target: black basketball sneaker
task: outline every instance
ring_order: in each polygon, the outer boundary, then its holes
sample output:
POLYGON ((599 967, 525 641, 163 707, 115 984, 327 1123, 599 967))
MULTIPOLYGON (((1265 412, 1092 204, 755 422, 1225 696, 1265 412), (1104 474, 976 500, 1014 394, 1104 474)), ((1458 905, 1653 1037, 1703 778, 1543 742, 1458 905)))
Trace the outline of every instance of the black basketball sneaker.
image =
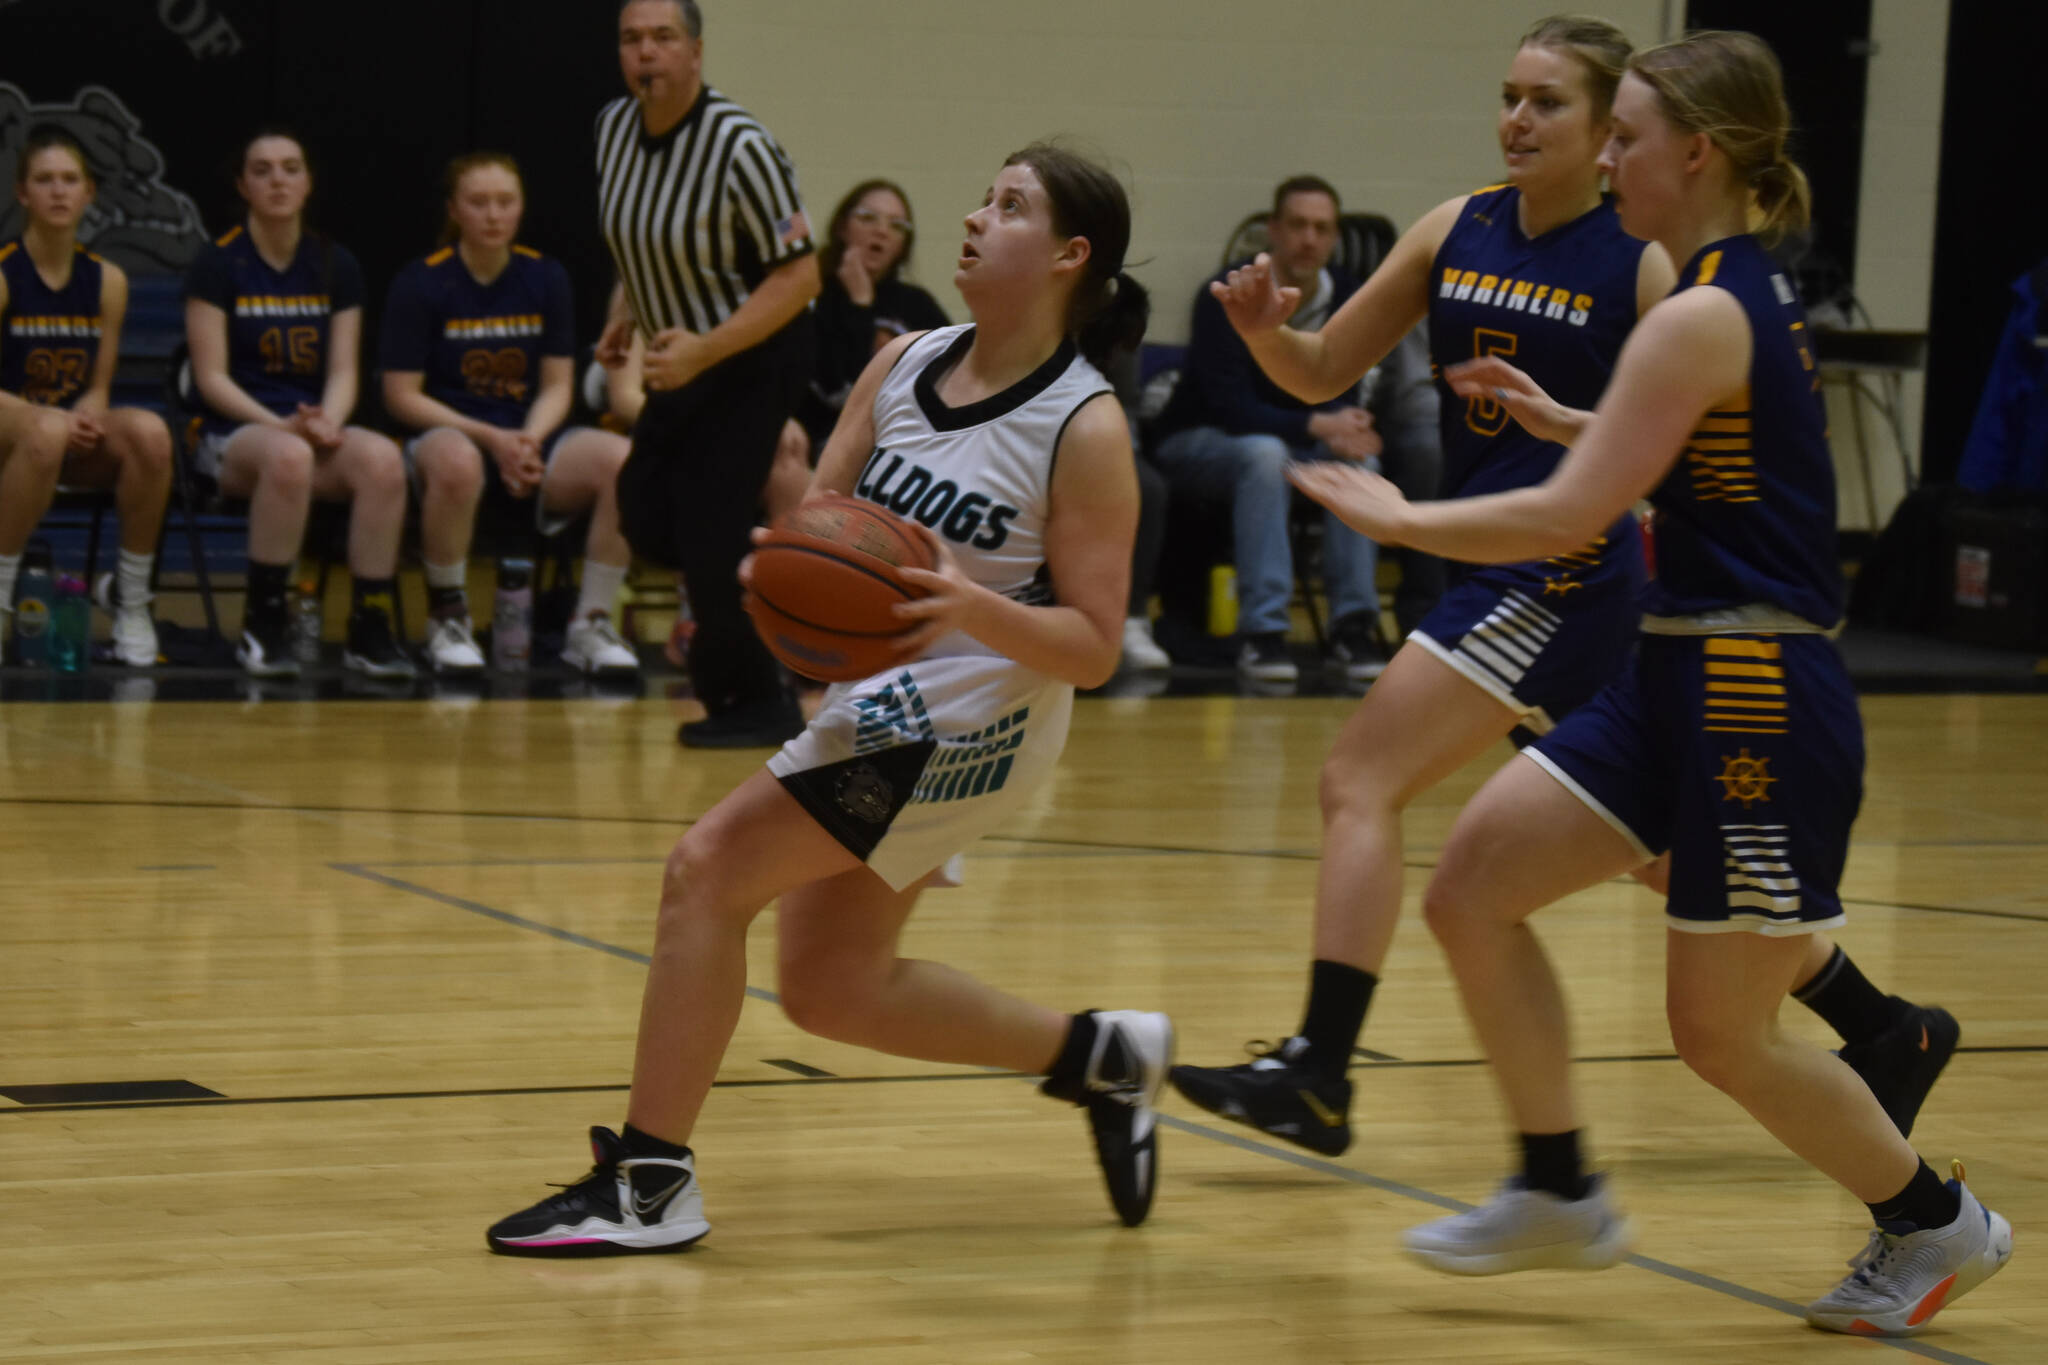
POLYGON ((1904 1008, 1898 1020, 1880 1035, 1864 1043, 1843 1045, 1838 1054, 1862 1077, 1902 1134, 1909 1136, 1920 1108, 1957 1046, 1960 1028, 1952 1014, 1937 1007, 1918 1007, 1892 996, 1904 1008))
POLYGON ((1182 1096, 1203 1109, 1326 1156, 1340 1155, 1348 1148, 1352 1135, 1347 1116, 1353 1088, 1347 1077, 1330 1078, 1298 1064, 1307 1049, 1306 1040, 1296 1036, 1273 1048, 1257 1042, 1247 1045, 1253 1061, 1220 1069, 1180 1065, 1171 1070, 1172 1083, 1182 1096))
POLYGON ((1085 1107, 1111 1202, 1124 1225, 1136 1226, 1145 1221, 1152 1203, 1158 1175, 1156 1101, 1172 1062, 1174 1034, 1170 1019, 1162 1013, 1131 1011, 1090 1011, 1098 1027, 1093 1048, 1080 1082, 1076 1086, 1048 1079, 1042 1087, 1044 1093, 1085 1107))
POLYGON ((629 1156, 620 1138, 605 1127, 590 1128, 594 1167, 588 1176, 546 1199, 493 1225, 486 1234, 490 1250, 501 1254, 558 1257, 683 1251, 711 1230, 703 1215, 701 1191, 694 1173, 694 1155, 687 1152, 680 1158, 629 1156))

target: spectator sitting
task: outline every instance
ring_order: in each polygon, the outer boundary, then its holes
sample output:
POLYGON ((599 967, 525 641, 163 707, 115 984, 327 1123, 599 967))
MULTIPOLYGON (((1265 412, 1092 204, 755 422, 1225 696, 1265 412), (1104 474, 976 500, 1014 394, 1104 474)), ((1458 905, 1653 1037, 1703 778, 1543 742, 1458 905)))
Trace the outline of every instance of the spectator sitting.
POLYGON ((853 187, 835 207, 820 255, 822 288, 815 305, 817 341, 813 378, 796 414, 814 450, 822 448, 853 385, 875 352, 898 335, 949 325, 947 315, 929 292, 901 278, 912 254, 916 232, 907 198, 899 187, 884 179, 869 179, 853 187))
POLYGON ((524 207, 524 182, 512 157, 478 152, 451 161, 447 174, 447 220, 442 248, 406 266, 392 283, 381 329, 384 405, 395 420, 416 431, 404 449, 421 496, 423 554, 429 594, 428 658, 436 673, 480 672, 485 662, 474 641, 464 585, 478 506, 488 484, 516 498, 531 499, 541 533, 555 534, 586 512, 592 512, 579 598, 561 658, 585 673, 632 673, 639 662, 612 625, 612 612, 632 559, 618 522, 616 481, 630 445, 624 436, 590 427, 564 427, 574 388, 574 322, 570 280, 561 263, 515 242, 524 207))
MULTIPOLYGON (((1239 673, 1259 681, 1292 682, 1298 673, 1285 645, 1293 577, 1288 531, 1290 462, 1305 459, 1375 460, 1384 448, 1383 435, 1357 389, 1313 406, 1281 390, 1262 374, 1206 284, 1197 294, 1183 373, 1159 422, 1155 461, 1171 483, 1231 506, 1241 641, 1239 673)), ((1356 290, 1359 282, 1327 264, 1336 245, 1340 204, 1334 187, 1314 176, 1299 176, 1277 186, 1268 225, 1271 261, 1282 285, 1300 288, 1302 301, 1289 326, 1316 331, 1356 290)), ((1368 681, 1384 669, 1388 653, 1380 635, 1375 544, 1324 513, 1323 573, 1330 601, 1332 662, 1351 680, 1368 681)))
POLYGON ((344 245, 306 229, 303 213, 313 182, 304 147, 294 134, 264 130, 243 145, 235 185, 248 206, 247 220, 199 252, 186 279, 186 325, 194 381, 205 410, 195 462, 228 495, 250 501, 248 596, 238 658, 246 672, 259 677, 294 676, 299 670, 288 644, 287 587, 301 550, 311 499, 352 502, 347 560, 355 581, 343 665, 372 677, 410 679, 417 673, 393 631, 396 561, 405 514, 406 484, 402 456, 390 438, 345 422, 356 403, 364 285, 361 267, 344 245))
POLYGON ((131 668, 154 665, 159 645, 149 610, 152 570, 170 485, 171 440, 163 419, 144 408, 109 408, 128 296, 128 280, 120 267, 89 252, 77 241, 77 227, 97 188, 82 147, 66 131, 47 125, 31 130, 17 163, 16 191, 28 220, 22 236, 0 247, 0 390, 33 404, 63 411, 64 440, 42 459, 35 415, 10 408, 0 419, 0 442, 21 448, 0 474, 0 613, 9 610, 23 549, 61 481, 114 490, 122 532, 118 568, 94 585, 94 595, 113 616, 113 657, 131 668))

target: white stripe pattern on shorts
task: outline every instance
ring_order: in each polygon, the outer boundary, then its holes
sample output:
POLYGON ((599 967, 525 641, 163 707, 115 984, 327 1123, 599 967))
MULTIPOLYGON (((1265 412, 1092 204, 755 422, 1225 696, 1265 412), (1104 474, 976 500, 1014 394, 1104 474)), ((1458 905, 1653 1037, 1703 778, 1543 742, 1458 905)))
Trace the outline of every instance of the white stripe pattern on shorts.
POLYGON ((1509 589, 1498 606, 1460 640, 1457 647, 1459 653, 1497 680, 1503 689, 1512 694, 1561 625, 1561 619, 1519 591, 1509 589))

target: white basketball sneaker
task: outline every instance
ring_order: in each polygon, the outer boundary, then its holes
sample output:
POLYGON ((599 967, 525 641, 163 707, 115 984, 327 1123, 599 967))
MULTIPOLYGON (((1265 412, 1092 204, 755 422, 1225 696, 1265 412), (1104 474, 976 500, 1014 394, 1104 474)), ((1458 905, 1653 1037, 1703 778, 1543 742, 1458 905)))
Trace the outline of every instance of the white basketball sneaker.
POLYGON ((475 674, 483 672, 486 666, 484 657, 475 640, 470 618, 466 615, 430 619, 426 644, 426 650, 433 672, 439 675, 475 674))
POLYGON ((620 675, 638 673, 639 658, 618 633, 608 613, 595 611, 571 623, 566 634, 565 647, 561 656, 564 662, 586 674, 620 675))
POLYGON ((1519 1175, 1508 1178, 1490 1202, 1465 1212, 1411 1228, 1403 1236, 1403 1249, 1413 1258, 1436 1269, 1459 1275, 1484 1276, 1537 1268, 1604 1269, 1623 1261, 1632 1246, 1632 1226, 1614 1207, 1604 1178, 1595 1176, 1585 1197, 1572 1202, 1549 1192, 1528 1190, 1519 1175))
POLYGON ((630 1156, 618 1135, 603 1127, 590 1128, 594 1167, 588 1176, 554 1195, 493 1225, 486 1234, 490 1250, 501 1254, 556 1257, 673 1252, 685 1249, 709 1233, 691 1152, 677 1158, 630 1156))
POLYGON ((1950 1186, 1959 1194, 1960 1208, 1957 1218, 1945 1227, 1916 1230, 1901 1234, 1874 1228, 1864 1249, 1850 1262, 1852 1273, 1827 1295, 1807 1306, 1806 1321, 1817 1328, 1845 1333, 1875 1336, 1903 1336, 1917 1334, 1945 1305, 1982 1283, 2006 1264, 2012 1249, 2012 1229, 2006 1218, 1985 1208, 1962 1182, 1962 1165, 1957 1161, 1950 1186))

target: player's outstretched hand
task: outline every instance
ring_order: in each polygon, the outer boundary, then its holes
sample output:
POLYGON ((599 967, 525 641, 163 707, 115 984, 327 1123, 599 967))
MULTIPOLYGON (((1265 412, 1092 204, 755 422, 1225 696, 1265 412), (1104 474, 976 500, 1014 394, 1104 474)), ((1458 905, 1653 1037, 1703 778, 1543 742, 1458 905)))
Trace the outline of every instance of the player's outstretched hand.
POLYGON ((1266 253, 1260 253, 1250 264, 1233 269, 1221 282, 1210 282, 1210 293, 1222 303, 1227 317, 1235 329, 1246 338, 1276 329, 1286 322, 1300 306, 1301 291, 1297 288, 1279 286, 1266 253))
POLYGON ((1339 517, 1346 525, 1382 545, 1403 545, 1403 525, 1409 504, 1394 483, 1360 465, 1327 461, 1292 463, 1289 468, 1289 479, 1307 495, 1339 517))
POLYGON ((1504 405, 1509 413, 1523 428, 1540 439, 1568 445, 1576 439, 1589 414, 1557 404, 1531 377, 1497 356, 1485 356, 1444 367, 1444 378, 1458 396, 1504 405))

